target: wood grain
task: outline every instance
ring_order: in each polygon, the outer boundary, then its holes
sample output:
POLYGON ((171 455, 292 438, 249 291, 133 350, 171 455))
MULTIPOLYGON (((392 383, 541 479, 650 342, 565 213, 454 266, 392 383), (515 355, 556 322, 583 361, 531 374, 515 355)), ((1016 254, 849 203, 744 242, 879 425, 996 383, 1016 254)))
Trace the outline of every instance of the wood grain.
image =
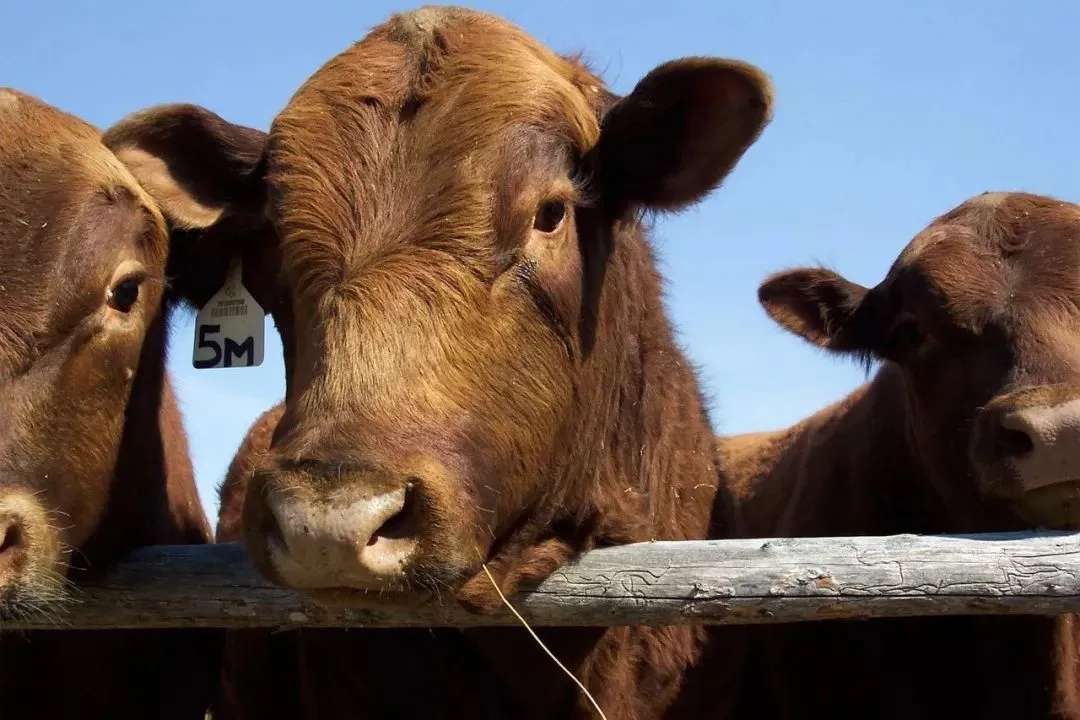
MULTIPOLYGON (((1080 534, 1024 533, 969 536, 911 536, 653 542, 595 550, 561 569, 536 588, 517 595, 512 602, 536 626, 781 623, 846 618, 974 614, 1056 614, 1080 611, 1080 534)), ((365 596, 348 609, 323 607, 298 594, 269 584, 256 574, 238 545, 162 546, 141 549, 107 572, 80 585, 64 607, 52 609, 47 615, 0 619, 0 629, 70 628, 295 627, 387 627, 507 625, 516 622, 507 612, 491 616, 471 615, 450 598, 365 596)))

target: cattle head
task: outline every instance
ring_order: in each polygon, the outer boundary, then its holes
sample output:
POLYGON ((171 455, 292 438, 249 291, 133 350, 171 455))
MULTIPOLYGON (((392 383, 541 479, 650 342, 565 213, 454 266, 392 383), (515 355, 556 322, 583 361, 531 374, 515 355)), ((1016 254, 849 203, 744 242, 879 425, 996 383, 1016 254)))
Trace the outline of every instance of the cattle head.
POLYGON ((701 199, 723 179, 768 120, 771 97, 765 76, 745 63, 699 58, 672 61, 650 72, 627 97, 615 97, 579 62, 556 55, 504 20, 457 9, 427 9, 396 17, 323 67, 299 90, 275 121, 261 154, 244 152, 246 132, 192 106, 149 109, 110 131, 107 140, 163 205, 194 254, 222 254, 213 272, 221 277, 226 253, 243 256, 247 280, 258 285, 284 336, 288 379, 284 413, 265 466, 251 480, 245 506, 246 543, 257 564, 273 579, 305 590, 402 590, 419 584, 458 589, 479 577, 480 563, 491 561, 504 584, 565 559, 567 546, 580 546, 591 511, 584 497, 605 443, 593 430, 606 416, 596 397, 612 398, 627 371, 612 348, 635 353, 634 286, 656 283, 652 269, 627 267, 618 253, 648 253, 636 231, 642 210, 675 210, 701 199))
POLYGON ((918 457, 924 461, 939 496, 968 508, 1002 506, 1019 521, 1047 526, 1080 527, 1080 206, 1026 194, 987 193, 971 200, 933 222, 907 246, 882 282, 869 290, 825 269, 794 270, 772 277, 760 288, 760 301, 779 324, 826 350, 894 364, 902 370, 907 396, 908 432, 918 457))
POLYGON ((123 431, 129 391, 139 365, 145 337, 158 316, 168 239, 163 218, 126 168, 107 150, 94 128, 21 93, 0 89, 0 616, 54 600, 61 588, 70 556, 94 534, 106 508, 123 431))

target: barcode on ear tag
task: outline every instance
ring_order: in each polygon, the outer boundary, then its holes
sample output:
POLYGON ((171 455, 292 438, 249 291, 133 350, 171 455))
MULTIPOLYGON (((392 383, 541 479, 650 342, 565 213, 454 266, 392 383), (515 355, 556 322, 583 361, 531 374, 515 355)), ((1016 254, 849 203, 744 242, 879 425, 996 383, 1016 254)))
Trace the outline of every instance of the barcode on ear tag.
POLYGON ((243 285, 241 263, 235 260, 230 266, 224 285, 199 311, 196 318, 193 363, 195 368, 200 369, 259 366, 263 361, 264 341, 264 310, 243 285))

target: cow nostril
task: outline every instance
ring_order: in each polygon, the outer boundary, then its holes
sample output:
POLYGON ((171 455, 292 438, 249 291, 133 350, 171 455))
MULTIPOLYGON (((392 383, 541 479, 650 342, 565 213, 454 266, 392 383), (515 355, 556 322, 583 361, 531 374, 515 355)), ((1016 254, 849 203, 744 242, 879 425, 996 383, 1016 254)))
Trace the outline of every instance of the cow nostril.
POLYGON ((13 564, 17 563, 24 545, 25 535, 24 530, 20 524, 14 523, 4 527, 0 526, 0 568, 9 567, 13 564))
POLYGON ((263 534, 269 546, 278 548, 284 550, 288 548, 288 544, 285 537, 281 523, 275 512, 271 508, 267 508, 262 520, 262 526, 263 534))
POLYGON ((401 539, 413 537, 416 533, 417 526, 416 513, 416 492, 417 480, 411 479, 405 486, 405 496, 400 510, 394 515, 385 521, 371 536, 367 542, 367 546, 373 546, 382 539, 401 539))
POLYGON ((996 440, 996 448, 1000 458, 1019 458, 1030 454, 1034 449, 1034 444, 1029 434, 1024 431, 1001 427, 996 440))
POLYGON ((0 555, 8 552, 16 548, 21 544, 22 536, 21 528, 17 525, 12 525, 5 529, 5 531, 0 541, 0 555))

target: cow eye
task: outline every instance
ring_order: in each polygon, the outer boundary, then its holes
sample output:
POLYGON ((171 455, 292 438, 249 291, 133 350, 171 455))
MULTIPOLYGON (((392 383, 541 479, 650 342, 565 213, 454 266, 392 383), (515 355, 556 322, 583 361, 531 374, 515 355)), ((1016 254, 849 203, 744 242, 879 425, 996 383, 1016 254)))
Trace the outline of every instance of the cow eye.
POLYGON ((107 296, 108 305, 120 312, 128 313, 138 301, 141 281, 136 278, 127 278, 119 282, 110 289, 107 296))
POLYGON ((565 201, 559 200, 551 200, 542 204, 534 216, 533 223, 533 228, 538 231, 544 233, 551 233, 556 231, 561 225, 565 217, 567 210, 565 201))

